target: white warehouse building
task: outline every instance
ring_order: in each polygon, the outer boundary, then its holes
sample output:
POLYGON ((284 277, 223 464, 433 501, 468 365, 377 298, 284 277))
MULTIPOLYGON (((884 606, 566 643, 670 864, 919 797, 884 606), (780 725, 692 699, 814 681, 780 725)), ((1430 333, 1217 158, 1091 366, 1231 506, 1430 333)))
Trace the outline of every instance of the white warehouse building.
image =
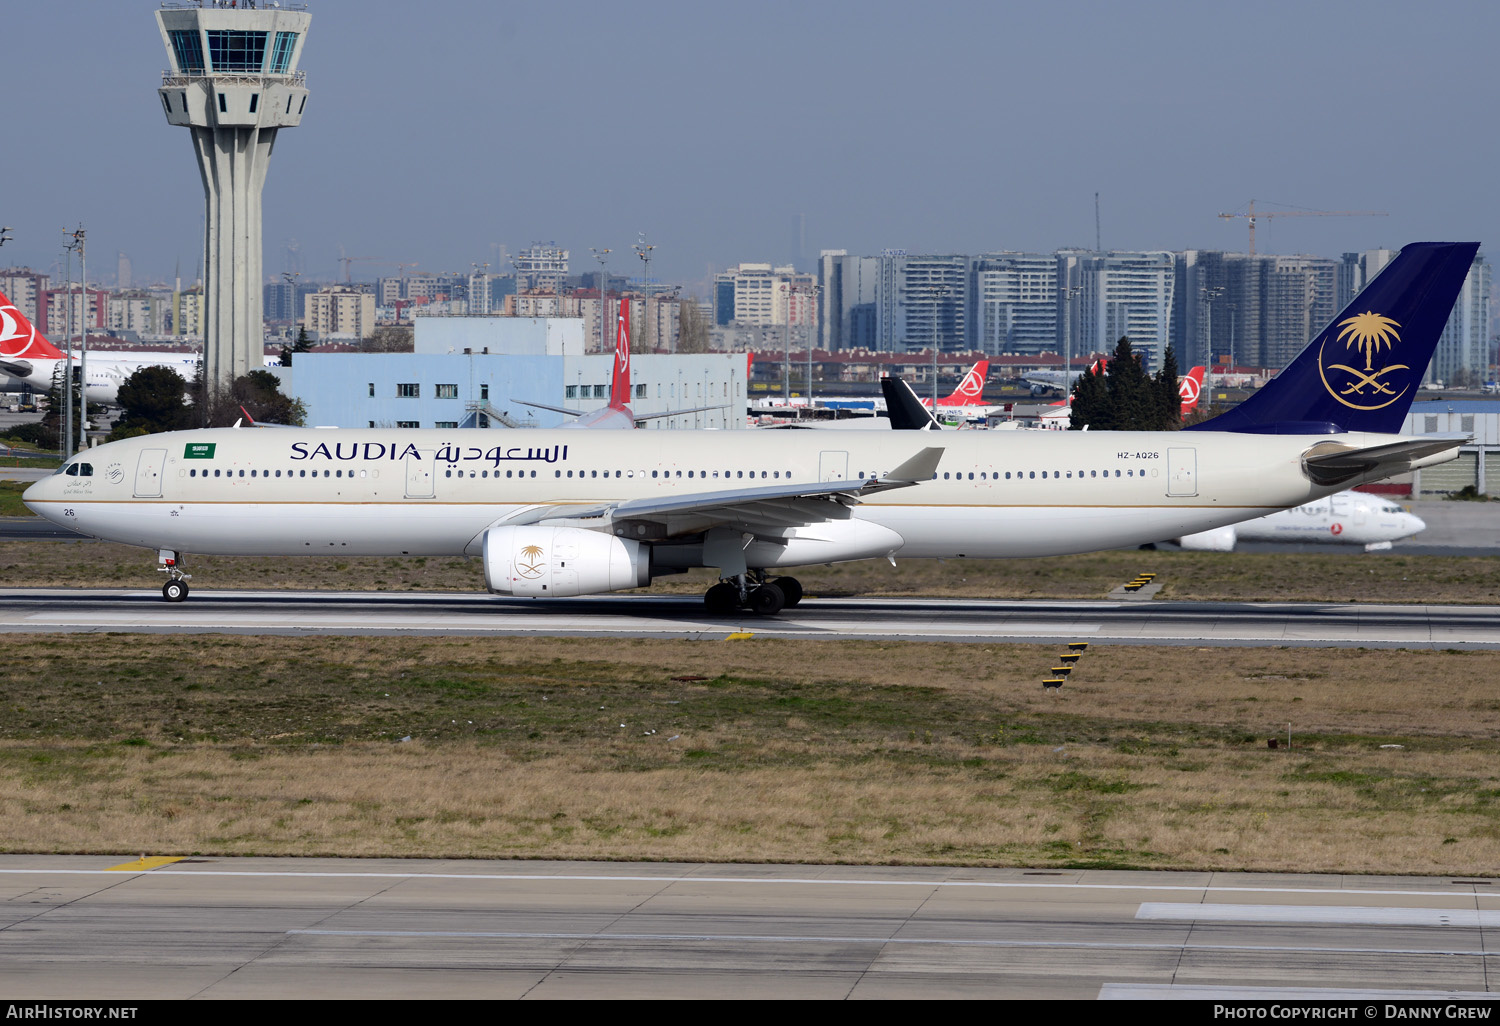
MULTIPOLYGON (((526 400, 588 412, 607 406, 614 355, 585 355, 584 322, 577 318, 417 318, 414 353, 301 353, 284 376, 287 392, 306 403, 308 425, 335 427, 458 428, 557 428, 574 419, 564 414, 525 405, 526 400)), ((642 426, 654 429, 738 429, 746 426, 747 358, 742 354, 636 354, 631 358, 632 410, 638 417, 678 409, 722 404, 722 408, 646 421, 642 426)))

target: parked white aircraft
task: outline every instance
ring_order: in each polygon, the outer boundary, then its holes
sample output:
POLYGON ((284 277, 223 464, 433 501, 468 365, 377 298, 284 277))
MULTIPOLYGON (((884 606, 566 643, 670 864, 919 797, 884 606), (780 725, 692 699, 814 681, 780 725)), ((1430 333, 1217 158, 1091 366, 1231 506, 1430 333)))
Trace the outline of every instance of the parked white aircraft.
POLYGON ((1393 542, 1420 533, 1426 526, 1422 518, 1379 496, 1351 490, 1342 492, 1253 520, 1175 539, 1183 549, 1203 551, 1232 551, 1237 541, 1258 541, 1352 545, 1362 545, 1366 551, 1389 550, 1393 542))
MULTIPOLYGON (((0 390, 16 391, 25 386, 43 394, 53 387, 58 365, 66 362, 66 355, 52 344, 7 297, 0 293, 0 390)), ((92 403, 117 404, 119 386, 139 368, 149 366, 166 366, 175 370, 190 384, 198 372, 198 353, 175 351, 122 351, 96 350, 89 354, 86 363, 87 380, 84 395, 92 403)), ((277 359, 266 357, 265 366, 280 365, 277 359)), ((73 359, 76 374, 78 356, 75 352, 73 359)))
POLYGON ((609 402, 605 407, 592 411, 579 410, 523 400, 512 400, 521 405, 531 406, 574 416, 577 420, 564 424, 563 428, 580 429, 632 430, 638 422, 724 408, 725 404, 673 410, 650 414, 635 414, 631 407, 630 345, 628 332, 629 300, 622 298, 617 319, 617 344, 615 349, 609 402))
POLYGON ((1075 381, 1085 373, 1102 373, 1108 361, 1101 358, 1094 361, 1085 371, 1039 370, 1023 375, 1023 379, 1031 388, 1032 395, 1041 395, 1050 390, 1061 391, 1066 394, 1070 392, 1075 381))
POLYGON ((1207 531, 1315 500, 1350 486, 1453 459, 1465 438, 1397 435, 1478 245, 1425 243, 1409 245, 1358 298, 1364 314, 1348 308, 1263 390, 1216 421, 1179 432, 606 432, 443 430, 201 430, 132 438, 86 451, 23 494, 27 506, 47 518, 94 537, 157 549, 171 602, 187 596, 182 554, 480 555, 490 592, 521 597, 572 596, 634 588, 693 567, 716 567, 722 580, 705 597, 710 610, 773 613, 802 596, 796 579, 767 577, 779 567, 868 558, 1038 556, 1120 547, 1207 531))

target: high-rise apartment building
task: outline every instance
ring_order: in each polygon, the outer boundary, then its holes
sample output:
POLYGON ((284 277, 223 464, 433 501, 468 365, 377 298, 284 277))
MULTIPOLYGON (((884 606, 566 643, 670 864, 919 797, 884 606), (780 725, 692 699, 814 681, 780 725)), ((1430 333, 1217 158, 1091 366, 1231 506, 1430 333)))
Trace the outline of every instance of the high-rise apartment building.
POLYGON ((816 323, 816 295, 819 289, 816 276, 797 272, 791 265, 775 266, 769 263, 742 263, 716 276, 715 285, 716 312, 714 321, 719 324, 752 327, 787 325, 809 326, 816 323))
POLYGON ((1084 251, 1062 251, 1057 256, 1061 325, 1073 354, 1112 351, 1119 338, 1128 336, 1149 370, 1159 369, 1166 346, 1171 342, 1177 261, 1174 253, 1163 251, 1126 251, 1099 253, 1084 251))
POLYGON ((39 323, 39 300, 42 294, 49 289, 50 277, 46 274, 36 272, 29 268, 16 267, 0 270, 0 291, 34 324, 39 323))
POLYGON ((373 334, 375 326, 375 297, 371 292, 345 287, 334 287, 319 290, 306 296, 304 322, 307 330, 322 339, 339 337, 348 338, 368 338, 373 334))
POLYGON ((521 251, 514 259, 517 292, 542 290, 556 293, 562 291, 569 273, 569 251, 558 247, 555 242, 535 243, 521 251))
POLYGON ((970 347, 991 355, 1014 354, 1034 355, 1057 351, 1059 331, 1058 263, 1055 254, 998 253, 974 257, 972 274, 973 328, 970 347))

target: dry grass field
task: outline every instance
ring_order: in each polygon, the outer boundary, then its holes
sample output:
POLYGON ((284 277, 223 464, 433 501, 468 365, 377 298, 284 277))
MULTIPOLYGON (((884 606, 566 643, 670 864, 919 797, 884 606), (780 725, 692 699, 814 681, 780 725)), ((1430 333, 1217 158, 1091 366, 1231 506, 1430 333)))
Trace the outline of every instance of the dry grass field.
MULTIPOLYGON (((1251 601, 1377 601, 1401 603, 1500 603, 1500 557, 1441 557, 1339 552, 1307 555, 1165 551, 1112 551, 1073 556, 1010 560, 901 560, 896 568, 879 559, 794 570, 811 595, 944 596, 963 598, 1100 598, 1141 572, 1156 572, 1163 584, 1160 599, 1251 601)), ((456 558, 221 557, 190 555, 186 564, 194 590, 288 589, 484 591, 483 572, 479 560, 456 558)), ((0 541, 0 578, 17 587, 160 587, 152 552, 138 548, 88 541, 47 543, 0 541)), ((712 583, 709 570, 660 579, 647 591, 700 594, 712 583)))
POLYGON ((288 638, 29 635, 0 665, 0 850, 136 854, 287 854, 972 864, 1494 875, 1500 821, 1500 652, 1091 647, 1062 693, 1043 693, 1038 682, 1058 650, 1049 646, 750 641, 721 642, 438 638, 288 638))

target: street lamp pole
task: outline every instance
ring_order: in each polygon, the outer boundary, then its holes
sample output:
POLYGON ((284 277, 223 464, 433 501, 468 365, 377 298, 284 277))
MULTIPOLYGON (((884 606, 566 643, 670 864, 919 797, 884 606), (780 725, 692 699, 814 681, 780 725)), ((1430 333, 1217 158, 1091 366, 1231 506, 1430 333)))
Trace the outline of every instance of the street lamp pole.
POLYGON ((87 378, 86 368, 88 331, 88 309, 86 259, 86 232, 81 224, 73 234, 80 257, 81 296, 80 329, 80 374, 78 447, 79 451, 87 447, 87 402, 86 398, 87 378))
MULTIPOLYGON (((73 405, 72 401, 73 379, 72 315, 73 311, 71 265, 73 244, 68 242, 65 246, 65 267, 66 281, 65 304, 65 347, 64 374, 61 384, 64 409, 63 414, 63 459, 66 460, 73 455, 73 405)), ((65 237, 69 233, 64 229, 65 237)))
POLYGON ((1075 298, 1083 291, 1083 285, 1075 285, 1066 287, 1065 323, 1063 335, 1063 356, 1064 364, 1062 380, 1064 396, 1071 393, 1071 342, 1072 310, 1075 298))
POLYGON ((927 286, 927 290, 932 298, 933 336, 932 345, 932 408, 934 417, 937 413, 938 391, 938 362, 940 303, 951 292, 947 286, 937 285, 927 286))
POLYGON ((606 342, 606 308, 607 274, 606 267, 607 257, 611 250, 607 248, 602 249, 590 247, 591 251, 600 265, 600 271, 598 284, 600 301, 599 312, 599 325, 600 353, 608 353, 610 349, 606 342))
POLYGON ((652 314, 651 310, 652 284, 650 276, 650 264, 654 246, 647 243, 644 232, 638 234, 638 240, 633 248, 642 261, 644 266, 643 288, 645 292, 644 309, 644 338, 642 344, 643 350, 647 352, 654 351, 651 342, 651 326, 652 314))
POLYGON ((1207 307, 1207 329, 1206 338, 1208 353, 1208 359, 1205 375, 1204 389, 1208 394, 1207 399, 1204 404, 1205 409, 1211 408, 1212 404, 1211 390, 1212 370, 1215 363, 1214 349, 1212 343, 1212 330, 1213 326, 1212 307, 1216 299, 1224 293, 1226 287, 1220 286, 1204 286, 1200 288, 1204 296, 1207 307))

